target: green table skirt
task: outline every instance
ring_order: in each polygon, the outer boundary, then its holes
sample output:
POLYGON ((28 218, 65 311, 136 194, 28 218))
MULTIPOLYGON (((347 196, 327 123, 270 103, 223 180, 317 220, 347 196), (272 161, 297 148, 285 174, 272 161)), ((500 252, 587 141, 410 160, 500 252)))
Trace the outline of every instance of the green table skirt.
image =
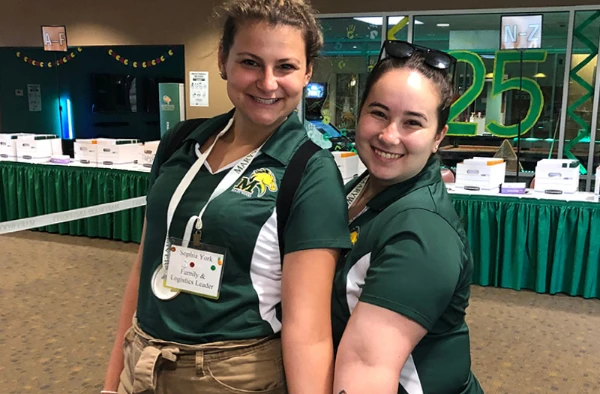
MULTIPOLYGON (((480 285, 533 290, 537 292, 553 294, 563 292, 571 295, 600 298, 599 278, 600 254, 600 203, 569 202, 466 195, 455 195, 451 198, 465 225, 475 261, 473 283, 480 285)), ((52 166, 7 162, 0 162, 0 222, 58 212, 146 195, 149 174, 107 169, 52 166)), ((143 223, 144 207, 45 227, 38 230, 61 234, 80 235, 136 242, 140 241, 143 223)))
POLYGON ((600 252, 600 203, 572 202, 463 195, 453 194, 452 198, 456 209, 465 225, 475 262, 473 283, 485 286, 511 288, 516 290, 527 289, 550 294, 563 293, 590 298, 600 298, 599 278, 600 252))
MULTIPOLYGON (((136 172, 96 168, 73 167, 7 162, 0 162, 0 222, 13 220, 81 208, 143 196, 147 193, 149 174, 136 172)), ((110 214, 38 228, 38 230, 54 233, 106 238, 118 240, 140 242, 145 208, 140 207, 110 214)))

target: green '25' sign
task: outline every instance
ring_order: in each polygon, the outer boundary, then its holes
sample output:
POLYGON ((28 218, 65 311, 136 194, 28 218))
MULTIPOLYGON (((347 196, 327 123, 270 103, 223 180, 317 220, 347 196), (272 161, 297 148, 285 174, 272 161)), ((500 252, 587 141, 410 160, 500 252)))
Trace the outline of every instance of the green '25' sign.
MULTIPOLYGON (((485 83, 485 77, 486 73, 485 66, 480 56, 470 51, 453 51, 448 52, 455 57, 458 62, 465 62, 473 68, 473 81, 469 89, 451 106, 449 118, 449 129, 447 135, 462 136, 472 136, 477 135, 477 124, 468 122, 454 122, 457 116, 467 109, 477 98, 482 93, 485 83)), ((504 80, 506 64, 520 62, 520 55, 518 51, 497 51, 493 68, 492 95, 496 96, 510 90, 519 90, 519 76, 504 80)), ((544 103, 543 95, 539 85, 534 79, 522 77, 522 90, 530 95, 530 104, 526 115, 521 121, 521 135, 525 134, 534 126, 541 115, 544 103)), ((503 125, 493 120, 486 123, 486 130, 497 136, 506 138, 518 136, 518 125, 503 125)), ((545 62, 548 51, 543 50, 529 50, 523 52, 523 62, 545 62)))

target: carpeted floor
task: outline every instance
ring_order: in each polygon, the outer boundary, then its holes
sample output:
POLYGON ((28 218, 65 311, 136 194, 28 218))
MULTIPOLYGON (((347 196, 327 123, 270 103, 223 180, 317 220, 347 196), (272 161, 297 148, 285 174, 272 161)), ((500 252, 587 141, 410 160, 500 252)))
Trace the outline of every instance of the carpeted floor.
MULTIPOLYGON (((102 385, 106 364, 112 344, 122 291, 138 245, 79 237, 60 236, 37 232, 24 232, 0 237, 2 279, 0 289, 0 381, 0 394, 21 393, 98 393, 102 385)), ((530 292, 478 287, 473 286, 468 318, 472 334, 473 370, 487 393, 567 393, 571 394, 600 393, 600 300, 588 300, 560 295, 556 296, 541 295, 530 292)))

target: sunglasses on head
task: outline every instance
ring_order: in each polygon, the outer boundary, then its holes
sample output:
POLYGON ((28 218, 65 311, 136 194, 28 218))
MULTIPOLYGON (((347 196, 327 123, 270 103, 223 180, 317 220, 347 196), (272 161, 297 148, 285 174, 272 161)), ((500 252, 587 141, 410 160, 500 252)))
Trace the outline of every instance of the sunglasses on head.
POLYGON ((382 58, 384 51, 387 56, 399 59, 407 59, 413 56, 414 53, 418 52, 423 55, 424 63, 433 68, 439 70, 448 71, 452 65, 456 64, 456 58, 444 52, 412 44, 406 41, 390 40, 386 40, 383 45, 378 60, 379 62, 382 58))

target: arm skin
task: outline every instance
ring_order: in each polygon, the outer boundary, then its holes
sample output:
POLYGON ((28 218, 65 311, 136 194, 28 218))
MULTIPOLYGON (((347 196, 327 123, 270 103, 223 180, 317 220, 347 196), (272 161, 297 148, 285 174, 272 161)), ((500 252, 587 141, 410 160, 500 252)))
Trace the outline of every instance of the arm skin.
POLYGON ((335 367, 335 374, 334 393, 361 394, 377 393, 382 394, 397 394, 401 371, 413 349, 425 335, 427 331, 417 323, 393 311, 367 303, 359 302, 352 314, 344 333, 338 350, 335 367))
POLYGON ((333 385, 333 347, 331 323, 331 297, 335 267, 340 251, 327 249, 313 249, 293 252, 285 255, 282 276, 282 336, 283 358, 289 394, 331 394, 333 385))
POLYGON ((104 390, 111 391, 117 391, 119 385, 121 372, 124 367, 124 357, 122 347, 125 333, 132 323, 132 319, 136 309, 138 298, 138 294, 144 242, 146 231, 146 221, 145 219, 142 232, 141 241, 136 258, 130 272, 123 298, 116 336, 108 366, 105 381, 104 390))

